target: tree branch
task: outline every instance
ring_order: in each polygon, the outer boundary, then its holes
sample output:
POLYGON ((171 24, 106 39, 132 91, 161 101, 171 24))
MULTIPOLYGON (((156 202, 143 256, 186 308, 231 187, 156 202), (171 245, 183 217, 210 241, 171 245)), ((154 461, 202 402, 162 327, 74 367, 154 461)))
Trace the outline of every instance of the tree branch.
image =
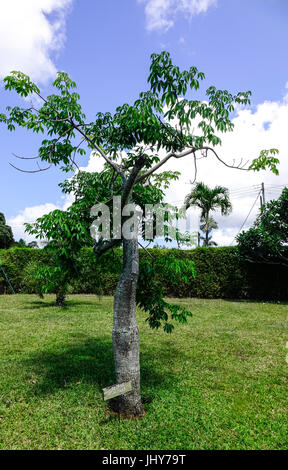
POLYGON ((44 168, 40 168, 40 166, 38 170, 24 170, 19 168, 15 166, 11 163, 9 161, 9 165, 15 169, 19 171, 24 173, 28 173, 32 174, 33 173, 37 173, 49 170, 52 166, 53 164, 51 161, 48 167, 44 168))
MULTIPOLYGON (((89 142, 102 157, 118 174, 122 179, 124 183, 125 181, 126 183, 126 178, 124 174, 120 169, 105 153, 90 137, 88 137, 86 133, 80 129, 80 127, 85 124, 75 124, 72 118, 72 115, 69 111, 69 117, 66 118, 62 121, 66 121, 70 123, 74 129, 76 129, 85 139, 85 140, 89 142)), ((34 90, 33 90, 36 95, 43 101, 54 111, 59 115, 60 113, 57 109, 52 106, 47 99, 44 98, 41 94, 34 90)))
POLYGON ((94 252, 99 255, 101 255, 103 254, 112 248, 121 243, 121 240, 117 239, 113 239, 109 241, 101 241, 101 240, 95 245, 94 246, 94 252))
POLYGON ((174 152, 171 152, 164 157, 161 161, 152 168, 145 173, 146 174, 141 175, 136 179, 136 183, 145 179, 152 174, 164 164, 171 158, 175 158, 177 159, 182 158, 192 153, 194 154, 194 162, 195 172, 194 183, 197 176, 197 165, 196 152, 201 151, 206 151, 206 157, 209 150, 213 152, 217 159, 224 165, 229 168, 237 169, 245 171, 249 171, 249 167, 246 167, 248 160, 242 165, 242 158, 238 165, 230 165, 220 158, 216 151, 212 147, 207 146, 199 148, 190 148, 178 154, 174 152))
POLYGON ((126 178, 124 174, 120 169, 105 153, 91 138, 87 136, 85 132, 80 129, 80 125, 76 125, 71 118, 70 123, 71 121, 72 126, 92 145, 95 149, 104 159, 117 173, 121 178, 123 182, 126 182, 126 178))
POLYGON ((133 187, 138 181, 137 177, 138 175, 145 163, 145 159, 144 155, 141 155, 136 161, 134 166, 126 183, 124 186, 121 200, 122 208, 125 205, 129 197, 131 191, 133 187))
POLYGON ((206 150, 207 152, 210 150, 222 164, 229 168, 237 169, 245 171, 249 171, 249 167, 248 169, 246 166, 249 161, 250 160, 246 161, 243 165, 242 162, 243 161, 242 158, 240 162, 238 165, 234 165, 234 161, 236 160, 233 160, 233 164, 231 165, 222 160, 217 153, 213 148, 208 146, 204 146, 196 150, 206 150))
POLYGON ((13 156, 18 159, 25 160, 35 160, 40 158, 40 156, 32 157, 25 157, 19 156, 13 153, 12 154, 13 156))
POLYGON ((171 158, 182 158, 192 153, 196 153, 194 148, 191 148, 179 154, 175 153, 176 152, 171 152, 168 154, 159 162, 152 168, 145 173, 146 174, 141 175, 136 179, 135 183, 137 183, 141 181, 151 175, 164 164, 171 158))

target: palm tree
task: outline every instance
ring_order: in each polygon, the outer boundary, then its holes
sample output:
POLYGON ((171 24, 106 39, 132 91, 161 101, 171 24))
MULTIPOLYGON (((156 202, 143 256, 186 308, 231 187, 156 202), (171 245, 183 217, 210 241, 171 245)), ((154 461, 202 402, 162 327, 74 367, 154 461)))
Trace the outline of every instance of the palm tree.
POLYGON ((217 246, 216 242, 212 240, 212 236, 209 234, 211 233, 213 229, 217 229, 218 225, 216 221, 211 217, 205 220, 201 219, 200 220, 201 225, 200 226, 200 230, 205 233, 205 237, 201 236, 200 238, 203 242, 203 246, 217 246))
POLYGON ((220 208, 221 215, 229 215, 232 210, 232 205, 230 201, 228 188, 217 186, 214 188, 210 188, 201 182, 195 184, 194 188, 192 190, 185 198, 184 204, 186 209, 192 206, 200 208, 201 212, 200 217, 200 228, 205 234, 203 238, 203 246, 208 246, 215 245, 210 234, 212 230, 218 228, 218 224, 216 222, 210 215, 210 213, 220 208))

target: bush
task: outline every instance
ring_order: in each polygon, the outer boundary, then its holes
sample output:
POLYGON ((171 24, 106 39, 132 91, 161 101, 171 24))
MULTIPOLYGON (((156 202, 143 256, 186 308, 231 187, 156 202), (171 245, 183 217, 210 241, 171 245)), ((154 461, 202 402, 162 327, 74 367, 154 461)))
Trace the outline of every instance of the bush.
POLYGON ((22 293, 35 293, 42 298, 43 296, 42 288, 44 281, 39 274, 40 274, 42 266, 46 266, 41 262, 37 261, 29 261, 23 269, 23 284, 22 293))
MULTIPOLYGON (((160 260, 172 253, 177 259, 190 260, 194 261, 196 270, 196 278, 175 282, 175 278, 167 275, 159 275, 164 294, 169 297, 187 297, 241 299, 266 300, 288 300, 287 269, 283 266, 260 265, 246 262, 241 258, 237 247, 203 247, 192 250, 164 249, 148 249, 155 261, 160 260)), ((98 258, 90 248, 83 248, 79 254, 79 275, 77 280, 72 280, 70 288, 73 293, 112 295, 115 289, 121 268, 122 249, 116 249, 98 258)), ((16 292, 37 293, 38 285, 32 274, 30 263, 39 263, 49 264, 49 255, 42 250, 20 249, 0 250, 0 261, 16 292)), ((0 278, 0 293, 9 293, 9 288, 3 274, 0 278)), ((151 258, 145 250, 140 250, 140 270, 143 260, 151 258)))
MULTIPOLYGON (((37 249, 19 248, 12 248, 8 250, 0 250, 0 263, 5 271, 16 293, 26 292, 26 287, 24 279, 25 277, 25 269, 29 263, 40 263, 49 264, 49 256, 41 250, 37 249)), ((10 289, 3 275, 0 275, 0 293, 11 293, 10 289)), ((29 290, 28 293, 34 293, 34 291, 29 290)))

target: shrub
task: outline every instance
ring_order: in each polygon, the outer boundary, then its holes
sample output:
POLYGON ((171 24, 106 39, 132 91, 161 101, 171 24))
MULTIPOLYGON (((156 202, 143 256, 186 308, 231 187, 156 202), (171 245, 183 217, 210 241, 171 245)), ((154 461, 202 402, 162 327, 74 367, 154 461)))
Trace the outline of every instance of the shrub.
MULTIPOLYGON (((166 274, 158 274, 158 280, 161 284, 164 294, 169 297, 185 297, 243 299, 268 300, 288 300, 287 268, 283 266, 260 265, 246 262, 241 258, 237 247, 202 247, 193 250, 159 249, 140 250, 140 270, 143 260, 151 259, 151 254, 155 262, 160 261, 171 253, 178 259, 194 261, 196 270, 196 277, 190 276, 189 281, 175 278, 166 274)), ((70 292, 77 293, 107 295, 112 295, 116 286, 121 267, 121 249, 117 249, 98 258, 90 248, 83 248, 79 254, 78 264, 79 268, 79 275, 76 280, 71 280, 70 292)), ((16 292, 38 293, 37 281, 33 276, 33 270, 38 263, 49 264, 50 260, 47 254, 43 250, 15 249, 0 250, 0 262, 3 266, 16 292)), ((9 293, 9 287, 4 277, 0 275, 0 293, 9 293)))

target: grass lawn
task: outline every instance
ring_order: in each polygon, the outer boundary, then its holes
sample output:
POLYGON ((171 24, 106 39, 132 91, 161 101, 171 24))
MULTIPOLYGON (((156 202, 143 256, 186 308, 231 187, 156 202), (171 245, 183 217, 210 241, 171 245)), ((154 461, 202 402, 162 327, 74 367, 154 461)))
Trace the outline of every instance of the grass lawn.
POLYGON ((69 296, 67 308, 61 309, 53 306, 54 296, 47 296, 43 302, 30 295, 0 296, 0 449, 257 449, 288 449, 288 404, 287 400, 288 366, 286 362, 288 334, 288 305, 192 299, 179 300, 195 313, 186 326, 178 325, 172 335, 150 330, 142 313, 138 315, 139 320, 141 347, 142 392, 147 412, 141 420, 121 420, 109 414, 107 404, 102 401, 101 389, 114 383, 111 331, 112 325, 112 299, 89 296, 69 296))

